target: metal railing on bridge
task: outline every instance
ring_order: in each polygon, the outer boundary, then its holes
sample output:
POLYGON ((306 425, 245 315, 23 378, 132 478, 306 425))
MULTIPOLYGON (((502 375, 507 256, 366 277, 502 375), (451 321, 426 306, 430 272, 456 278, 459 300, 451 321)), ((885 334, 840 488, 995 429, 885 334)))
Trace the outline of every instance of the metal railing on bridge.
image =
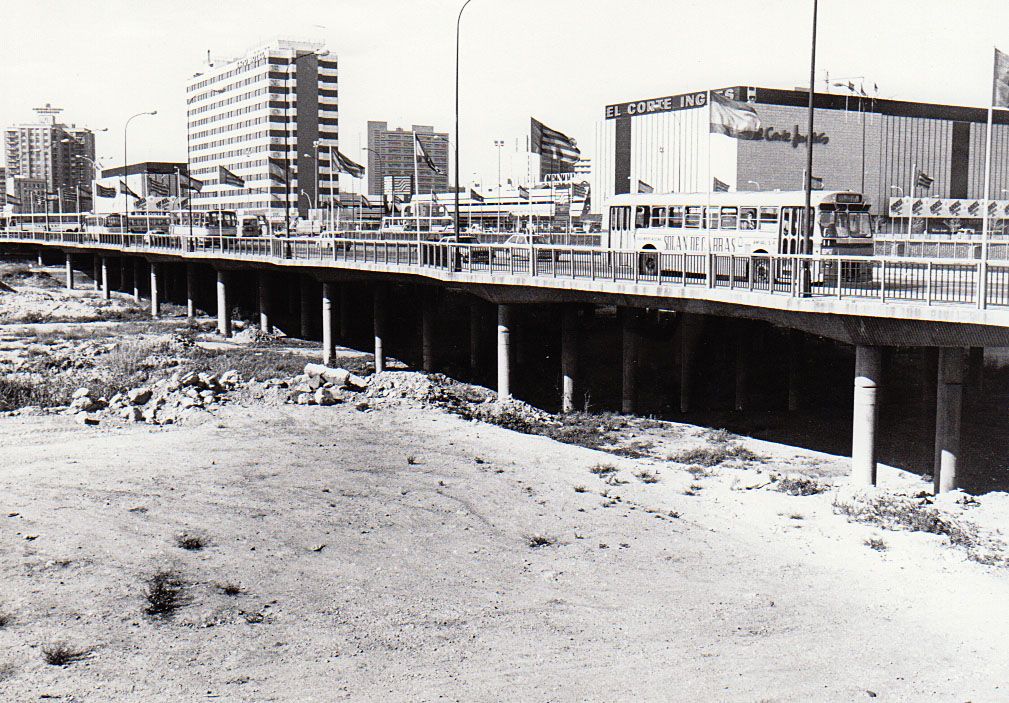
POLYGON ((525 278, 623 282, 645 287, 705 287, 713 289, 808 298, 824 298, 933 305, 1009 306, 1009 262, 984 262, 972 259, 942 259, 776 255, 743 256, 720 253, 677 253, 622 251, 583 246, 520 246, 333 238, 193 237, 170 235, 108 234, 0 231, 0 241, 49 244, 91 249, 184 256, 188 254, 265 262, 300 261, 313 265, 358 263, 416 272, 417 268, 452 274, 521 276, 525 278))

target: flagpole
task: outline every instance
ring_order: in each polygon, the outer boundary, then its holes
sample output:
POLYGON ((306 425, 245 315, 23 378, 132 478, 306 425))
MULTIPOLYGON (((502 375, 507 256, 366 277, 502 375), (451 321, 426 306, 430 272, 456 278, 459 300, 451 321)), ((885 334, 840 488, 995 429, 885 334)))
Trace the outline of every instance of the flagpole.
POLYGON ((981 260, 979 267, 977 301, 979 308, 984 309, 986 305, 986 289, 989 230, 989 209, 991 154, 993 125, 993 106, 989 103, 987 116, 983 202, 982 233, 982 245, 981 260))
POLYGON ((418 208, 418 203, 415 198, 419 193, 420 189, 419 184, 419 173, 417 157, 419 138, 415 130, 413 133, 413 156, 414 178, 414 184, 412 198, 412 206, 415 222, 415 226, 417 230, 417 241, 421 240, 420 222, 418 208))
MULTIPOLYGON (((814 226, 811 208, 812 175, 813 165, 815 74, 817 34, 818 0, 813 0, 810 64, 809 94, 808 99, 806 171, 804 186, 804 208, 805 228, 802 253, 807 255, 812 254, 813 226, 814 226)), ((801 269, 800 294, 804 297, 808 297, 811 291, 810 264, 808 260, 804 260, 801 269)))

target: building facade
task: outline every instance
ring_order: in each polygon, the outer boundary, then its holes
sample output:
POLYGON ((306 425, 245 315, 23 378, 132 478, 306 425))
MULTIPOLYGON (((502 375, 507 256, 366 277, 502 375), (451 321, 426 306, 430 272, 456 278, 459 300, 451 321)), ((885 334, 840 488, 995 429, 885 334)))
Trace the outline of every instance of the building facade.
POLYGON ((94 171, 95 146, 94 133, 89 129, 68 125, 58 121, 62 109, 48 105, 35 109, 36 118, 34 122, 11 126, 5 130, 5 147, 7 191, 17 197, 19 192, 29 199, 15 203, 15 211, 43 211, 47 208, 57 211, 74 212, 79 208, 90 211, 92 205, 90 187, 94 171))
MULTIPOLYGON (((593 186, 595 211, 599 212, 611 195, 653 188, 657 192, 703 192, 713 188, 716 179, 730 190, 802 190, 805 178, 808 92, 743 86, 715 90, 754 109, 761 126, 746 139, 710 133, 708 90, 607 106, 597 129, 597 147, 593 186)), ((852 190, 862 192, 876 214, 887 215, 890 197, 981 198, 984 194, 983 180, 987 123, 987 109, 880 99, 855 95, 816 93, 814 97, 814 175, 818 187, 828 190, 852 190), (934 180, 927 189, 915 184, 919 171, 934 180)), ((1009 185, 1009 113, 994 112, 990 198, 998 198, 1009 185)))
POLYGON ((254 48, 239 58, 209 63, 187 83, 187 150, 191 175, 205 185, 192 201, 196 210, 224 209, 264 215, 276 222, 307 216, 309 208, 325 208, 339 196, 339 178, 330 164, 330 151, 338 148, 338 64, 321 43, 279 40, 254 48), (241 179, 243 186, 221 183, 221 166, 241 179))
POLYGON ((411 185, 408 195, 448 191, 449 155, 449 137, 447 133, 435 132, 432 126, 413 125, 411 130, 396 129, 391 131, 386 122, 368 121, 367 165, 368 169, 368 194, 375 196, 386 196, 383 188, 387 176, 408 178, 411 185), (432 169, 421 156, 416 156, 416 142, 418 138, 437 170, 432 169))

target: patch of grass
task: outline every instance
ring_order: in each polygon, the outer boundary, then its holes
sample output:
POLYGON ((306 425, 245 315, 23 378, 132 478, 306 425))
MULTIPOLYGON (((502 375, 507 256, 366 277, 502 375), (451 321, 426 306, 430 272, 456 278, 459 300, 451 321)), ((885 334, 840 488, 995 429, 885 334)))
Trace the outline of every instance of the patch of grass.
POLYGON ((418 465, 418 460, 416 456, 414 455, 409 455, 406 459, 408 465, 414 466, 413 465, 418 465))
POLYGON ((7 627, 13 623, 13 617, 9 614, 0 610, 0 629, 7 627))
POLYGON ((207 546, 208 540, 203 536, 195 534, 184 533, 177 536, 176 543, 178 547, 190 551, 197 551, 201 550, 207 546))
POLYGON ((830 486, 810 478, 804 477, 787 477, 779 477, 774 484, 774 490, 794 496, 808 496, 820 494, 829 490, 830 486))
POLYGON ((869 538, 864 541, 865 546, 867 546, 873 550, 882 552, 888 549, 888 546, 884 540, 879 538, 869 538))
POLYGON ((543 534, 538 533, 527 536, 526 540, 529 547, 535 549, 550 546, 556 544, 556 538, 543 534))
POLYGON ((668 459, 673 462, 683 464, 697 465, 710 468, 732 460, 743 461, 757 461, 760 457, 741 445, 735 444, 716 443, 696 447, 671 455, 668 459))
POLYGON ((654 442, 644 441, 634 441, 627 444, 615 447, 607 450, 616 455, 631 458, 644 458, 650 456, 650 451, 654 446, 654 442))
POLYGON ((584 493, 588 492, 588 488, 586 486, 582 485, 576 485, 573 490, 577 493, 584 493))
POLYGON ((804 516, 802 514, 798 513, 793 513, 789 515, 789 519, 798 521, 800 520, 804 520, 804 516))
POLYGON ((654 484, 659 482, 659 477, 655 474, 646 470, 642 470, 637 473, 636 476, 642 483, 649 484, 654 484))
POLYGON ((615 474, 617 471, 616 467, 611 464, 597 464, 592 467, 589 470, 592 474, 603 477, 615 474))
POLYGON ((243 595, 244 589, 238 584, 230 582, 218 584, 218 588, 224 595, 233 596, 243 595))
POLYGON ((699 493, 703 490, 703 486, 696 484, 690 484, 687 489, 683 490, 683 495, 691 496, 695 496, 701 494, 699 493))
POLYGON ((855 522, 877 525, 883 529, 894 530, 903 530, 943 535, 949 538, 951 544, 970 549, 978 546, 981 541, 975 526, 962 524, 951 518, 944 516, 934 508, 906 498, 882 495, 845 502, 835 500, 833 507, 836 512, 855 522))
POLYGON ((85 658, 90 654, 90 650, 75 648, 65 642, 56 642, 42 647, 42 653, 45 663, 52 666, 66 666, 74 662, 85 658))
POLYGON ((714 474, 708 469, 699 465, 691 465, 687 467, 687 472, 691 474, 696 479, 707 478, 712 476, 714 474))
POLYGON ((171 570, 163 570, 155 573, 146 581, 145 598, 148 604, 144 611, 149 615, 167 618, 186 603, 183 594, 184 582, 178 573, 171 570))

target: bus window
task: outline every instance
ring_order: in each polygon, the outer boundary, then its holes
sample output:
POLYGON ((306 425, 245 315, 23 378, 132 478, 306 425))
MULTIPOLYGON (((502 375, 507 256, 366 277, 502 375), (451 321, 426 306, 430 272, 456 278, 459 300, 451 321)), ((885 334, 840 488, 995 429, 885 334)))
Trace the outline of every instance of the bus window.
POLYGON ((644 205, 640 205, 636 207, 635 228, 638 229, 648 228, 649 226, 650 206, 644 205))
POLYGON ((705 227, 708 229, 718 229, 719 207, 710 207, 704 209, 706 214, 706 223, 705 227))
POLYGON ((737 213, 738 211, 736 207, 722 207, 720 217, 719 229, 726 230, 735 230, 737 227, 737 213))
POLYGON ((703 208, 699 206, 686 206, 685 225, 688 228, 701 228, 701 220, 703 212, 703 208))
POLYGON ((651 227, 666 227, 666 207, 653 207, 651 217, 651 227))
POLYGON ((821 237, 832 239, 837 236, 838 215, 831 211, 820 211, 819 224, 821 231, 821 237))
POLYGON ((757 226, 757 208, 745 207, 740 209, 739 226, 740 230, 755 230, 757 226))
POLYGON ((770 232, 776 232, 778 228, 778 207, 761 207, 759 214, 759 227, 761 231, 770 232))
POLYGON ((671 228, 682 228, 684 225, 683 218, 684 220, 684 208, 681 206, 670 206, 668 214, 668 226, 671 228))

